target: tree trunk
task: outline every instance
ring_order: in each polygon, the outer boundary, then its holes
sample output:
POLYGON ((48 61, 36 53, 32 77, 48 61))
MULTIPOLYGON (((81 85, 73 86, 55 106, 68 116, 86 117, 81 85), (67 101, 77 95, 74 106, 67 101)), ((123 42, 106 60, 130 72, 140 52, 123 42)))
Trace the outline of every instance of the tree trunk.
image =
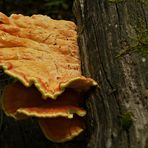
MULTIPOLYGON (((89 135, 87 147, 90 148, 148 148, 148 101, 144 98, 143 93, 146 89, 146 84, 148 84, 146 80, 146 74, 143 75, 139 66, 140 62, 139 57, 135 54, 128 54, 128 53, 121 57, 116 56, 122 51, 136 43, 135 39, 139 34, 135 31, 142 28, 145 29, 148 27, 148 4, 132 0, 133 1, 120 0, 122 1, 114 0, 75 0, 74 11, 77 19, 79 32, 79 40, 80 52, 82 63, 82 70, 84 75, 94 78, 99 84, 101 88, 97 88, 95 92, 91 93, 91 97, 87 100, 88 114, 88 121, 89 135)), ((146 68, 144 73, 147 73, 146 68)))
MULTIPOLYGON (((78 39, 80 48, 80 52, 82 64, 82 70, 84 75, 94 78, 99 84, 98 88, 92 90, 87 96, 88 98, 86 102, 88 112, 87 119, 87 130, 79 137, 72 141, 62 144, 54 144, 45 139, 38 126, 33 119, 24 121, 16 121, 7 117, 1 112, 0 125, 0 148, 29 148, 31 147, 36 148, 43 148, 47 147, 52 148, 148 148, 148 109, 147 92, 146 87, 148 84, 146 73, 147 73, 146 69, 141 69, 141 62, 139 56, 135 54, 131 54, 127 52, 124 56, 118 57, 117 56, 122 50, 126 50, 126 48, 132 46, 136 41, 130 38, 136 38, 138 35, 136 31, 139 26, 143 25, 143 28, 148 28, 148 5, 137 0, 76 0, 74 4, 74 11, 78 25, 78 31, 79 35, 78 39)), ((0 84, 1 90, 4 86, 1 80, 0 84)))

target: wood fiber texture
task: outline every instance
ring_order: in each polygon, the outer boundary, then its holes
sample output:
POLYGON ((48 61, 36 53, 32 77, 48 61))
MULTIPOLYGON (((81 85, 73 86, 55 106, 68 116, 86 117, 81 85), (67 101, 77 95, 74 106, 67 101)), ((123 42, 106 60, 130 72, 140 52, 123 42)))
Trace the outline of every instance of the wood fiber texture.
POLYGON ((138 36, 136 31, 141 22, 144 29, 148 29, 148 3, 134 0, 132 1, 125 0, 121 1, 97 0, 75 0, 74 12, 77 19, 79 31, 78 31, 80 51, 82 66, 82 71, 86 76, 90 76, 96 80, 100 85, 100 89, 93 91, 91 96, 87 102, 88 116, 88 138, 86 147, 89 148, 146 148, 148 139, 148 103, 142 92, 147 88, 148 83, 146 72, 147 74, 147 69, 141 71, 139 56, 135 54, 125 54, 124 56, 118 57, 119 53, 124 50, 133 45, 133 41, 136 45, 136 41, 130 40, 138 36))

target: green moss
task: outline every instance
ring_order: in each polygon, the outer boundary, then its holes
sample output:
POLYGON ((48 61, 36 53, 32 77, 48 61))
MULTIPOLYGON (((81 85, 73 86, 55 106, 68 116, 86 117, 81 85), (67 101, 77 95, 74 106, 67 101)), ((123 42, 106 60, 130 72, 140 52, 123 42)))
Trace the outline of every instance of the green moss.
POLYGON ((132 125, 133 123, 133 121, 132 117, 134 116, 132 112, 128 112, 124 113, 121 117, 121 125, 124 131, 125 129, 127 132, 132 125))
POLYGON ((147 4, 148 2, 148 0, 140 0, 140 2, 147 4))
POLYGON ((123 0, 108 0, 108 2, 113 3, 119 3, 125 1, 123 0))
POLYGON ((143 56, 148 56, 148 29, 145 28, 144 21, 142 20, 140 20, 137 25, 138 26, 134 28, 136 33, 136 36, 132 36, 132 38, 130 35, 129 39, 128 46, 124 47, 123 50, 119 53, 117 57, 123 56, 124 55, 133 53, 137 53, 143 56), (131 45, 130 42, 131 40, 132 44, 134 41, 134 44, 131 45))

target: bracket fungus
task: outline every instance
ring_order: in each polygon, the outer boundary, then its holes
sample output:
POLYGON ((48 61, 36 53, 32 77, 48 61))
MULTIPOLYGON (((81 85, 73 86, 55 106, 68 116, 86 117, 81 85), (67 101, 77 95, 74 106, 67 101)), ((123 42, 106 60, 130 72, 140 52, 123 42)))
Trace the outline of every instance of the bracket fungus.
POLYGON ((60 117, 73 118, 73 114, 77 114, 77 115, 82 117, 86 115, 86 111, 81 107, 80 106, 84 101, 82 95, 75 91, 76 90, 69 89, 65 90, 60 96, 58 96, 56 100, 50 99, 46 100, 42 99, 42 97, 39 91, 33 86, 32 86, 28 88, 19 82, 14 82, 16 83, 10 84, 5 88, 3 95, 2 101, 3 109, 9 117, 10 116, 11 116, 17 119, 19 119, 19 117, 24 117, 21 115, 34 117, 49 118, 60 117))
POLYGON ((26 16, 19 14, 13 14, 9 17, 0 12, 0 69, 3 69, 6 74, 16 79, 14 83, 8 85, 5 89, 2 96, 2 105, 3 109, 7 115, 15 118, 16 119, 22 119, 32 117, 36 117, 43 132, 48 139, 54 142, 64 142, 70 140, 81 133, 85 129, 84 118, 86 112, 83 106, 84 102, 83 95, 91 86, 96 86, 97 82, 92 79, 82 76, 81 72, 79 52, 77 41, 76 25, 72 21, 58 20, 54 20, 47 16, 40 15, 26 16))
POLYGON ((55 141, 61 143, 59 142, 64 142, 72 139, 76 136, 78 136, 85 128, 84 119, 79 117, 74 117, 73 119, 69 119, 60 117, 56 118, 52 118, 54 119, 48 118, 50 119, 45 118, 47 119, 41 119, 40 117, 39 122, 39 124, 43 132, 47 138, 48 139, 52 141, 55 141), (60 127, 59 125, 60 122, 60 127))

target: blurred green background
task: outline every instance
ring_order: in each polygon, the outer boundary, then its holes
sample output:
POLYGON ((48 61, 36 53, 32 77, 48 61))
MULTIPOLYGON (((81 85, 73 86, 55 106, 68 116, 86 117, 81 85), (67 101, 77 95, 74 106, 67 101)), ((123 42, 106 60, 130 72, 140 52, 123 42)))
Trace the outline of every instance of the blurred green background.
POLYGON ((52 18, 56 19, 60 19, 73 20, 74 18, 72 12, 72 10, 73 0, 0 0, 0 11, 8 15, 8 16, 12 14, 13 13, 18 13, 26 15, 38 14, 42 14, 50 16, 52 18))

